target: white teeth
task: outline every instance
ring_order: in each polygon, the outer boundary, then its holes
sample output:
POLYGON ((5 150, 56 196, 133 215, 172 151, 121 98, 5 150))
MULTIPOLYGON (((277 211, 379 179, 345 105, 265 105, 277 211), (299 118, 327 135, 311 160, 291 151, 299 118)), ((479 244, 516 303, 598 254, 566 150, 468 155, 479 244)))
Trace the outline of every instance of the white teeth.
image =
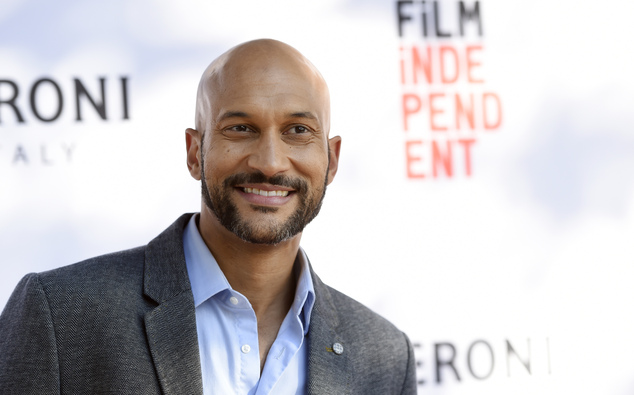
POLYGON ((280 191, 282 190, 274 191, 270 191, 260 190, 256 188, 243 188, 244 192, 249 193, 257 194, 263 196, 286 196, 288 195, 288 191, 280 191))

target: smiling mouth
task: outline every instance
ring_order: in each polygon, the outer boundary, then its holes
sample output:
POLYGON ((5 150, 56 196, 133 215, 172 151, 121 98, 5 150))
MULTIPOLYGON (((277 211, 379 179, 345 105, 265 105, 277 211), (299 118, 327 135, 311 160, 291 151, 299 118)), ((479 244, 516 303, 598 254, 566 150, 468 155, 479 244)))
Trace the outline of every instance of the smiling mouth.
POLYGON ((263 190, 261 190, 257 188, 242 188, 243 192, 263 196, 281 196, 283 197, 288 195, 290 191, 276 190, 269 191, 263 190))

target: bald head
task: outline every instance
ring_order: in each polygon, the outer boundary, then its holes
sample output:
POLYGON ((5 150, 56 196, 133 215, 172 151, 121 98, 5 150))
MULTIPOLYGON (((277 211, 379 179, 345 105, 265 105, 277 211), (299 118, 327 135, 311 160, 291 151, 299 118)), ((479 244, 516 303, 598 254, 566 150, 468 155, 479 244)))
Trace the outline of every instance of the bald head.
MULTIPOLYGON (((296 95, 308 96, 312 100, 322 103, 323 107, 322 120, 327 135, 330 124, 330 108, 328 88, 323 78, 315 66, 298 51, 292 47, 279 41, 268 39, 261 39, 244 43, 232 48, 213 61, 207 68, 201 78, 198 89, 195 121, 196 129, 203 134, 216 119, 221 112, 216 106, 218 99, 224 96, 238 97, 242 95, 246 96, 247 90, 262 89, 269 89, 281 83, 293 83, 296 88, 296 95)), ((271 90, 271 96, 276 93, 271 90)))
POLYGON ((330 117, 329 95, 325 81, 313 65, 294 48, 275 40, 256 40, 234 47, 215 60, 205 71, 199 84, 196 115, 196 129, 186 129, 187 164, 191 175, 201 183, 203 201, 200 218, 200 230, 217 236, 228 231, 232 236, 251 243, 275 245, 291 239, 299 241, 298 234, 317 214, 327 187, 337 172, 341 139, 338 135, 329 139, 330 117))

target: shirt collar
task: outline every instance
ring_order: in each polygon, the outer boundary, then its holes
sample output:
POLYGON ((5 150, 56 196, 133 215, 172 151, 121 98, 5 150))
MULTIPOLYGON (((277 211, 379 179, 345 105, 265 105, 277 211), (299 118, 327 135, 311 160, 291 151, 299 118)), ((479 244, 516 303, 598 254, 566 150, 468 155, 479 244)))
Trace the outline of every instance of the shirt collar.
POLYGON ((230 285, 222 271, 200 235, 196 222, 198 214, 194 214, 191 218, 188 223, 183 234, 183 244, 187 270, 191 285, 195 306, 197 307, 205 301, 210 298, 226 289, 231 289, 230 285))
POLYGON ((297 282, 297 287, 295 297, 291 309, 294 315, 297 315, 302 322, 304 330, 304 334, 307 334, 310 322, 311 315, 315 300, 315 294, 314 287, 309 267, 307 256, 300 246, 295 263, 295 267, 299 267, 300 271, 297 282))
MULTIPOLYGON (((183 244, 187 270, 192 290, 195 306, 197 307, 208 299, 225 290, 232 290, 231 286, 201 236, 197 226, 198 213, 191 217, 183 233, 183 244)), ((295 297, 291 307, 292 313, 302 321, 305 335, 307 334, 315 298, 315 293, 307 257, 301 246, 295 260, 295 267, 299 272, 297 279, 297 287, 295 297)))

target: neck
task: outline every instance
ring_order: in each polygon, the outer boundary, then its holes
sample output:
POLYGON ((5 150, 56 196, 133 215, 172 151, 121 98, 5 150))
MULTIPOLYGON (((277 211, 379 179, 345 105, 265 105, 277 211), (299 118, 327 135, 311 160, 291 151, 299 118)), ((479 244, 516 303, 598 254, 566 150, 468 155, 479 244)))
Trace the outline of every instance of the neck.
POLYGON ((228 281, 232 288, 244 295, 252 305, 257 317, 285 315, 290 308, 294 297, 296 286, 296 281, 293 271, 294 263, 298 252, 301 233, 290 239, 275 245, 267 245, 250 243, 242 240, 219 224, 215 216, 203 209, 200 216, 199 229, 201 235, 228 281))

